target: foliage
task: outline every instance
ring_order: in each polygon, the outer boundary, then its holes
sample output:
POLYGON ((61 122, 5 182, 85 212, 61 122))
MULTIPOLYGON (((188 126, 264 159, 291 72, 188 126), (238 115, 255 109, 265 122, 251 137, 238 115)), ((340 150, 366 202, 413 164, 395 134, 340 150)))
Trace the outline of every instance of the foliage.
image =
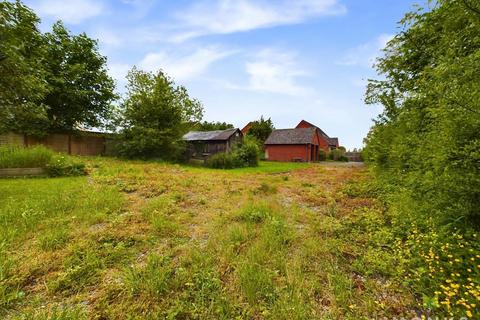
POLYGON ((181 140, 182 135, 188 130, 189 123, 201 120, 203 113, 203 107, 198 100, 190 98, 184 86, 177 86, 164 72, 150 73, 133 68, 128 74, 127 97, 122 103, 120 120, 122 141, 119 146, 120 153, 127 157, 174 159, 180 155, 184 146, 181 140))
POLYGON ((336 148, 338 149, 333 149, 328 152, 327 157, 330 160, 337 161, 341 161, 348 162, 348 158, 345 155, 345 151, 344 149, 336 148))
POLYGON ((470 250, 477 250, 473 236, 479 228, 480 213, 480 103, 479 71, 480 65, 480 9, 474 1, 439 0, 435 2, 429 11, 420 8, 407 14, 401 22, 403 30, 390 41, 384 51, 384 56, 377 61, 377 69, 384 80, 370 80, 366 96, 367 103, 380 103, 384 108, 368 135, 363 155, 376 173, 380 183, 387 193, 386 201, 395 220, 393 227, 397 234, 399 243, 398 247, 405 264, 406 276, 415 275, 410 284, 423 301, 422 307, 433 310, 433 314, 478 317, 478 301, 472 304, 471 296, 466 297, 464 292, 474 295, 470 290, 478 290, 478 284, 469 280, 468 269, 472 270, 470 250), (418 253, 420 260, 411 254, 411 250, 418 253), (425 234, 420 237, 413 232, 425 234), (464 237, 459 243, 458 235, 464 237))
POLYGON ((46 72, 44 65, 45 52, 43 36, 38 28, 40 19, 27 7, 19 1, 11 2, 3 0, 0 4, 0 121, 0 132, 15 131, 38 135, 43 133, 48 125, 46 112, 47 108, 42 102, 43 97, 48 92, 49 87, 45 80, 46 72))
POLYGON ((112 108, 111 104, 116 98, 114 91, 115 84, 112 78, 108 75, 107 70, 106 58, 99 53, 97 41, 90 38, 84 33, 77 35, 72 35, 60 21, 53 25, 52 31, 44 35, 45 43, 45 54, 44 63, 47 73, 46 80, 50 87, 49 91, 43 99, 43 103, 48 106, 47 113, 49 121, 49 131, 67 131, 80 127, 103 127, 112 116, 112 108))
POLYGON ((233 128, 235 127, 231 124, 224 122, 212 122, 204 121, 197 124, 194 128, 195 130, 202 131, 207 131, 224 130, 233 128))
POLYGON ((266 121, 262 115, 261 118, 258 120, 251 122, 251 126, 247 133, 247 136, 250 136, 255 138, 258 142, 260 146, 263 146, 263 144, 268 137, 275 128, 273 125, 273 123, 270 118, 266 119, 266 121))
POLYGON ((84 163, 67 156, 61 155, 55 155, 46 166, 46 170, 49 176, 53 177, 66 176, 80 176, 86 174, 86 169, 84 163))
POLYGON ((53 177, 66 176, 71 176, 86 175, 85 163, 65 155, 56 154, 51 150, 41 145, 32 147, 8 146, 0 146, 0 168, 45 168, 48 175, 53 177))
POLYGON ((246 167, 253 167, 258 166, 259 160, 259 156, 260 150, 255 140, 251 139, 247 136, 243 140, 241 144, 234 150, 234 155, 238 158, 239 162, 243 163, 246 167))
POLYGON ((243 167, 242 163, 239 162, 234 153, 229 153, 221 152, 213 155, 208 158, 206 162, 206 166, 211 168, 220 169, 232 169, 238 167, 243 167))
POLYGON ((114 80, 107 74, 106 58, 100 55, 96 41, 89 38, 86 34, 72 35, 68 32, 60 21, 55 23, 51 32, 42 35, 38 28, 40 20, 34 12, 19 1, 13 2, 3 1, 0 5, 0 75, 0 105, 0 132, 12 131, 41 136, 49 132, 71 130, 80 126, 87 127, 102 127, 112 116, 111 102, 117 97, 114 93, 114 80))
POLYGON ((480 253, 480 242, 476 233, 472 230, 466 231, 455 229, 443 228, 439 230, 435 224, 430 223, 420 228, 412 221, 405 241, 396 240, 396 249, 404 259, 406 280, 421 298, 422 307, 432 314, 444 313, 450 316, 457 315, 466 316, 470 318, 480 318, 480 309, 477 304, 480 299, 480 253))
POLYGON ((50 162, 53 156, 54 156, 54 152, 47 148, 43 146, 38 146, 27 148, 22 147, 13 145, 6 145, 4 146, 0 146, 0 168, 36 168, 40 167, 43 168, 47 166, 50 162))
POLYGON ((228 153, 218 153, 213 155, 207 159, 206 164, 208 167, 220 169, 229 169, 245 167, 254 167, 258 166, 259 162, 259 149, 255 141, 247 138, 242 143, 235 147, 233 151, 228 153))

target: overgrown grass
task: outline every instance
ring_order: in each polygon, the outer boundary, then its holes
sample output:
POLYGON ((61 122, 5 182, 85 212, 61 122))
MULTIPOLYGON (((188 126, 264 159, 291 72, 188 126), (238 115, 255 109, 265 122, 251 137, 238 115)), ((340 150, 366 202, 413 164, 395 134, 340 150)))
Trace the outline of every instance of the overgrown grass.
POLYGON ((8 319, 119 319, 292 319, 339 318, 350 319, 399 316, 411 316, 411 296, 394 276, 395 262, 383 246, 389 235, 381 205, 348 181, 363 176, 362 169, 301 164, 262 162, 259 168, 234 169, 228 172, 152 162, 126 161, 104 158, 86 158, 92 170, 90 176, 52 179, 9 179, 0 181, 0 317, 8 319))
POLYGON ((50 161, 54 155, 54 152, 50 150, 43 146, 38 146, 27 148, 21 147, 19 146, 7 145, 5 146, 0 146, 0 168, 34 168, 39 167, 44 168, 50 161))

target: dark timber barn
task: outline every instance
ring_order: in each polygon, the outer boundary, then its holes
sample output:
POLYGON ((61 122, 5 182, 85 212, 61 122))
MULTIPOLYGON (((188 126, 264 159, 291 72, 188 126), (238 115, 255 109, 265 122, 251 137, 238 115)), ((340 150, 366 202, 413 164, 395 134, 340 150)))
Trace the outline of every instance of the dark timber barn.
POLYGON ((233 146, 242 141, 243 137, 242 132, 237 128, 232 129, 211 131, 191 131, 183 136, 183 140, 187 142, 187 158, 205 159, 214 154, 222 152, 230 152, 233 146))

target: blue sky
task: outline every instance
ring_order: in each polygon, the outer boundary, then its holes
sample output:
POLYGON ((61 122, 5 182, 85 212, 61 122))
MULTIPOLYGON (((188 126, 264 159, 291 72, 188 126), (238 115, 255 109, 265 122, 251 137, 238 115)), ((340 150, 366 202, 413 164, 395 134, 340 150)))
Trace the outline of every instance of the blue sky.
POLYGON ((119 93, 124 92, 125 74, 134 65, 148 71, 162 69, 179 83, 186 86, 192 96, 201 100, 205 108, 205 120, 226 121, 240 127, 262 115, 272 118, 277 129, 293 127, 302 119, 316 124, 331 136, 338 136, 341 144, 349 148, 360 147, 374 117, 382 110, 377 106, 366 106, 363 102, 366 80, 376 76, 372 66, 374 59, 391 36, 398 31, 397 21, 419 1, 411 0, 195 0, 79 0, 71 1, 49 0, 30 0, 25 2, 41 17, 43 31, 49 30, 54 20, 61 19, 73 33, 85 32, 91 37, 98 39, 102 54, 107 55, 110 74, 116 79, 119 93))

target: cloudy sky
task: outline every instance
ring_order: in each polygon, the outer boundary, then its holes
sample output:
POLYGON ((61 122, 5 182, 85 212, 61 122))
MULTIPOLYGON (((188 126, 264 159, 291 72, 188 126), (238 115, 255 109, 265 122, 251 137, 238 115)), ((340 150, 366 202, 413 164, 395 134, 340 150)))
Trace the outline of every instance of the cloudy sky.
POLYGON ((42 18, 42 30, 48 31, 54 21, 61 19, 73 33, 86 32, 90 37, 98 39, 101 52, 108 57, 109 73, 116 79, 119 93, 124 92, 125 74, 134 65, 149 71, 162 69, 179 83, 186 86, 192 96, 204 103, 206 120, 230 122, 239 127, 261 116, 271 117, 277 129, 293 127, 302 119, 316 124, 331 136, 338 136, 341 144, 349 148, 359 147, 380 107, 366 106, 363 102, 366 80, 376 76, 371 64, 379 51, 398 29, 397 21, 418 1, 410 0, 152 0, 29 0, 25 2, 42 18))

